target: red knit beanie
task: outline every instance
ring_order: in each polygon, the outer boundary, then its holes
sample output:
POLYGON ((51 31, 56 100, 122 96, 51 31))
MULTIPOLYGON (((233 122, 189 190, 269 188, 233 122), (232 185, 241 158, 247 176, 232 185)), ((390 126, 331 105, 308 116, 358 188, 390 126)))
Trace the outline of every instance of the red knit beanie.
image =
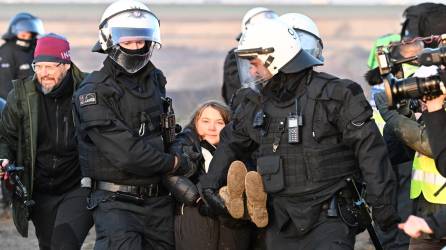
POLYGON ((52 62, 67 63, 71 63, 70 52, 70 47, 68 41, 62 36, 52 33, 50 33, 38 39, 34 54, 34 58, 33 63, 40 62, 52 62))

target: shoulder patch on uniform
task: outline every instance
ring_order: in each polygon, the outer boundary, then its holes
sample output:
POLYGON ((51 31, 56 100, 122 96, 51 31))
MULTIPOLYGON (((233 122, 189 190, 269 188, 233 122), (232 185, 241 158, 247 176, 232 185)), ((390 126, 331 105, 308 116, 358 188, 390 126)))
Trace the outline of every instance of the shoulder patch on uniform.
POLYGON ((97 104, 97 102, 96 93, 88 93, 79 96, 80 107, 88 106, 89 105, 93 105, 97 104))

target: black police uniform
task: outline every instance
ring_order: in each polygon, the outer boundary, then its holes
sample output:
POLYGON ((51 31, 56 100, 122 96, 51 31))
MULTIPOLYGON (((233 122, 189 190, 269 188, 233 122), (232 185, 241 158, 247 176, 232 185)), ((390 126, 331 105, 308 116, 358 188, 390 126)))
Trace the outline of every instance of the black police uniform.
POLYGON ((80 162, 83 176, 90 177, 94 180, 92 193, 89 202, 89 209, 93 210, 97 236, 95 249, 110 249, 118 246, 123 249, 174 249, 173 222, 174 208, 172 199, 160 184, 161 176, 173 169, 174 157, 165 153, 160 128, 160 116, 162 109, 162 99, 165 95, 166 80, 161 71, 156 69, 151 62, 135 74, 129 74, 111 59, 107 57, 101 70, 94 72, 83 83, 74 98, 77 115, 80 162))
POLYGON ((34 46, 26 47, 20 46, 16 44, 16 39, 8 40, 0 48, 0 97, 6 99, 7 95, 12 88, 12 80, 21 79, 33 74, 31 65, 33 58, 34 46))
POLYGON ((375 124, 371 122, 372 110, 364 96, 361 87, 352 81, 339 79, 325 73, 319 73, 312 70, 307 70, 292 74, 286 74, 279 72, 259 95, 253 91, 245 92, 244 99, 236 109, 232 125, 226 126, 222 134, 222 141, 214 156, 209 173, 201 178, 203 189, 217 189, 223 185, 227 170, 231 162, 257 151, 257 170, 263 177, 265 188, 268 193, 268 207, 270 223, 267 229, 267 249, 329 249, 333 247, 341 249, 353 249, 355 228, 350 228, 335 214, 328 215, 327 209, 331 198, 346 186, 346 177, 361 176, 367 184, 367 198, 370 203, 381 208, 376 210, 378 224, 385 226, 395 225, 395 220, 390 220, 394 210, 391 206, 391 196, 395 183, 383 140, 375 124), (289 131, 287 124, 291 117, 290 113, 295 114, 300 132, 299 143, 288 143, 289 131))

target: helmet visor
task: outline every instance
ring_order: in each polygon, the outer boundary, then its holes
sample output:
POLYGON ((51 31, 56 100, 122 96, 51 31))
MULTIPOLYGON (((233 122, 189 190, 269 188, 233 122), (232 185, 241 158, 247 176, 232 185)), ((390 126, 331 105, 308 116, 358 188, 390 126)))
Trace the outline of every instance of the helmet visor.
POLYGON ((240 81, 243 88, 250 88, 259 93, 262 89, 268 82, 271 78, 271 75, 266 67, 263 66, 263 64, 253 64, 252 61, 259 60, 257 56, 253 56, 251 57, 237 57, 237 61, 238 71, 240 81))
POLYGON ((118 45, 118 44, 123 42, 140 41, 142 40, 147 41, 153 41, 159 48, 159 43, 155 42, 157 41, 154 35, 157 32, 153 29, 149 28, 138 28, 118 27, 114 27, 112 28, 111 29, 111 34, 113 45, 118 45))
POLYGON ((323 62, 322 51, 322 45, 319 39, 307 32, 300 30, 296 30, 296 32, 299 38, 302 49, 317 59, 318 59, 322 62, 323 62))
POLYGON ((40 35, 44 34, 44 30, 42 21, 39 19, 30 19, 26 20, 22 20, 17 22, 12 28, 12 32, 16 35, 21 32, 29 32, 34 33, 40 35))
POLYGON ((110 19, 106 22, 105 27, 108 27, 111 37, 112 45, 116 45, 122 42, 135 41, 140 40, 151 41, 159 44, 161 43, 160 38, 159 20, 151 13, 146 11, 140 10, 131 10, 133 11, 124 12, 117 15, 110 19))

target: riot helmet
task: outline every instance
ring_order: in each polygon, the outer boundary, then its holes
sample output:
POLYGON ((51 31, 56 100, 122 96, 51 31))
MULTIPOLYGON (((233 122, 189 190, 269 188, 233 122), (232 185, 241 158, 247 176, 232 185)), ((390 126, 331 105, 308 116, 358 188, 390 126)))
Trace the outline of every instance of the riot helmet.
POLYGON ((267 19, 249 26, 240 39, 238 47, 235 52, 238 57, 239 74, 242 85, 249 86, 263 87, 268 83, 270 79, 280 71, 284 73, 296 73, 311 67, 322 64, 321 61, 315 58, 302 48, 300 38, 294 29, 277 17, 276 19, 267 19), (268 74, 258 74, 258 72, 253 72, 253 62, 261 63, 261 66, 267 70, 268 74))
POLYGON ((319 30, 314 21, 309 17, 305 15, 297 13, 288 13, 279 17, 295 30, 298 35, 300 39, 302 48, 310 54, 319 60, 323 63, 324 59, 322 55, 323 44, 320 35, 319 30))
POLYGON ((242 19, 241 26, 241 32, 237 37, 236 39, 238 42, 242 34, 246 29, 248 25, 255 23, 262 20, 267 19, 278 18, 279 16, 273 11, 267 8, 261 7, 256 7, 251 9, 246 12, 242 19))
POLYGON ((99 27, 99 40, 92 50, 94 52, 106 53, 112 59, 129 73, 135 73, 145 66, 150 60, 153 50, 161 48, 160 29, 160 24, 159 20, 149 8, 141 2, 133 0, 120 0, 110 5, 105 11, 101 19, 99 27), (143 50, 129 51, 121 47, 120 43, 130 42, 132 41, 145 41, 145 46, 143 50))
POLYGON ((44 31, 42 20, 30 14, 25 12, 21 12, 14 16, 10 21, 8 29, 6 33, 2 37, 5 41, 16 40, 17 45, 24 47, 31 47, 39 35, 43 35, 44 31), (28 40, 18 39, 17 35, 22 32, 28 32, 32 34, 32 38, 28 40))

